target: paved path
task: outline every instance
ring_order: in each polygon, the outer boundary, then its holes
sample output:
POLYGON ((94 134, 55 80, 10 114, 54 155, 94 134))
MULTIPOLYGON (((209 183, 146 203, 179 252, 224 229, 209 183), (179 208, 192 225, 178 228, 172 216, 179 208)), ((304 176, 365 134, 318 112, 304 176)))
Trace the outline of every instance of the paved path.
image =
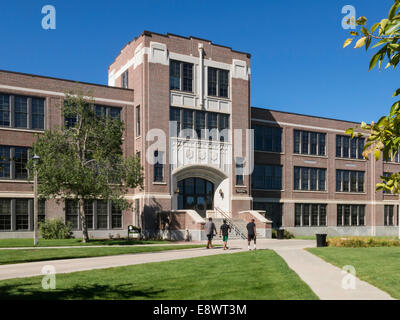
POLYGON ((312 254, 303 248, 315 247, 315 241, 303 240, 303 243, 292 243, 293 240, 280 240, 281 243, 266 245, 277 252, 286 262, 314 292, 321 300, 389 300, 393 299, 389 294, 375 287, 370 284, 355 277, 351 280, 355 280, 355 289, 343 289, 342 282, 345 276, 350 277, 339 268, 312 254))
MULTIPOLYGON (((351 300, 355 299, 364 300, 371 300, 392 299, 390 295, 375 287, 357 278, 355 280, 355 289, 343 289, 341 285, 344 275, 341 269, 330 264, 303 249, 315 246, 315 240, 289 240, 259 239, 257 245, 257 249, 271 249, 276 251, 300 277, 321 299, 336 300, 351 300)), ((0 265, 0 280, 41 275, 42 266, 51 265, 55 267, 57 273, 65 273, 88 270, 139 264, 214 255, 217 254, 229 254, 247 250, 247 245, 245 241, 241 240, 230 240, 230 250, 224 251, 221 248, 211 249, 200 248, 150 253, 128 254, 113 256, 86 258, 62 260, 48 261, 6 265, 0 265)), ((217 244, 221 241, 216 241, 217 244)))
POLYGON ((190 242, 174 242, 168 243, 150 244, 146 244, 124 245, 87 245, 65 246, 57 246, 35 247, 0 247, 0 250, 30 250, 53 249, 73 249, 78 248, 76 249, 89 248, 100 248, 104 247, 111 248, 117 247, 121 248, 128 247, 139 247, 144 246, 142 247, 162 246, 185 245, 189 245, 204 244, 204 240, 203 242, 197 241, 194 241, 190 242))

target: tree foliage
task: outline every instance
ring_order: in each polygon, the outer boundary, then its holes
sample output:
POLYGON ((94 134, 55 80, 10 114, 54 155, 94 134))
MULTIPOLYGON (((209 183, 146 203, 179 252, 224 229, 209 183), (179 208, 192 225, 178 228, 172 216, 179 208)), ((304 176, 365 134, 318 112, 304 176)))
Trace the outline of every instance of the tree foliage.
MULTIPOLYGON (((82 94, 67 93, 61 110, 63 118, 70 119, 61 127, 45 131, 33 145, 33 153, 39 155, 40 161, 37 167, 39 180, 38 193, 41 198, 70 199, 77 200, 79 204, 84 241, 88 241, 88 237, 86 221, 86 215, 83 204, 84 200, 103 199, 109 199, 122 210, 129 208, 129 204, 123 197, 129 188, 141 187, 143 179, 140 161, 136 156, 124 157, 122 150, 124 126, 121 120, 96 114, 93 98, 84 98, 82 94)), ((28 163, 29 172, 33 172, 34 164, 32 158, 28 163)))
MULTIPOLYGON (((362 16, 356 20, 357 31, 349 31, 353 37, 346 40, 343 47, 348 46, 354 39, 358 39, 354 48, 360 48, 364 46, 366 50, 375 48, 379 48, 373 55, 369 64, 369 70, 372 70, 377 64, 380 71, 383 62, 387 61, 386 68, 392 66, 394 70, 400 61, 400 14, 399 10, 400 4, 400 0, 395 0, 388 13, 387 17, 376 23, 369 29, 367 27, 367 18, 362 16)), ((353 139, 355 135, 362 136, 361 130, 368 134, 366 143, 363 151, 363 155, 367 160, 372 154, 378 161, 383 153, 384 159, 389 159, 394 156, 399 152, 400 144, 400 101, 397 101, 391 106, 389 115, 383 116, 376 122, 371 122, 369 125, 362 121, 360 130, 356 127, 355 129, 351 128, 346 131, 353 139)), ((394 193, 400 193, 400 173, 394 173, 389 176, 381 176, 383 182, 376 184, 377 190, 385 190, 394 193)), ((394 92, 393 97, 400 95, 400 88, 394 92)))

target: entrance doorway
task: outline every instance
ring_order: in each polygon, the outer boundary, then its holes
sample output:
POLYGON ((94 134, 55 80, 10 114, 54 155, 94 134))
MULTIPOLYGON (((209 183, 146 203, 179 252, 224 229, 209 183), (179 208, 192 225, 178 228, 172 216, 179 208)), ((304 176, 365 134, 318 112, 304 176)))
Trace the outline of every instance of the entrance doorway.
POLYGON ((178 187, 179 191, 178 198, 178 209, 190 209, 194 210, 198 212, 200 216, 205 217, 206 215, 206 210, 212 210, 213 208, 214 185, 210 181, 200 178, 189 178, 178 181, 178 187))

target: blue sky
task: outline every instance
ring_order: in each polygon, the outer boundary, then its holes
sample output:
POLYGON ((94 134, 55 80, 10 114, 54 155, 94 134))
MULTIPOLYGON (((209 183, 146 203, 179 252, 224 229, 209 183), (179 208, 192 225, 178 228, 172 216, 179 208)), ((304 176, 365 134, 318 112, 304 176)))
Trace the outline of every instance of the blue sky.
POLYGON ((372 53, 350 47, 342 50, 342 45, 349 33, 340 26, 343 16, 340 9, 349 3, 355 7, 357 16, 365 15, 369 20, 369 25, 386 16, 393 0, 368 1, 364 0, 297 0, 277 1, 273 0, 255 1, 196 1, 190 0, 118 1, 82 1, 68 0, 24 1, 2 2, 0 14, 0 69, 37 74, 103 84, 107 84, 107 68, 124 45, 144 30, 196 36, 252 54, 251 102, 253 106, 355 121, 373 121, 388 111, 394 100, 391 95, 400 84, 397 71, 368 71, 368 64, 372 53), (57 13, 56 30, 43 30, 41 26, 41 7, 47 4, 55 6, 57 13))

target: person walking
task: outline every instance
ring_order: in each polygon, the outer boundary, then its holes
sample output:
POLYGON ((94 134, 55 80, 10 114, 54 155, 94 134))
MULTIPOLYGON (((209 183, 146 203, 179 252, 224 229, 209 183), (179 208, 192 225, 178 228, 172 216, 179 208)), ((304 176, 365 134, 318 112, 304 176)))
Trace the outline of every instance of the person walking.
POLYGON ((251 250, 250 246, 251 244, 251 240, 254 240, 254 250, 256 250, 256 230, 255 219, 252 219, 251 222, 248 223, 246 227, 247 227, 248 235, 248 250, 251 250))
POLYGON ((223 223, 220 228, 220 237, 222 233, 224 246, 224 250, 228 249, 227 245, 228 237, 228 232, 231 232, 231 228, 226 222, 226 218, 225 220, 224 218, 223 223))
POLYGON ((211 217, 210 217, 208 222, 206 222, 205 226, 205 230, 208 241, 207 244, 207 249, 212 248, 212 240, 215 230, 215 234, 217 234, 216 226, 215 226, 214 222, 213 222, 211 217))

